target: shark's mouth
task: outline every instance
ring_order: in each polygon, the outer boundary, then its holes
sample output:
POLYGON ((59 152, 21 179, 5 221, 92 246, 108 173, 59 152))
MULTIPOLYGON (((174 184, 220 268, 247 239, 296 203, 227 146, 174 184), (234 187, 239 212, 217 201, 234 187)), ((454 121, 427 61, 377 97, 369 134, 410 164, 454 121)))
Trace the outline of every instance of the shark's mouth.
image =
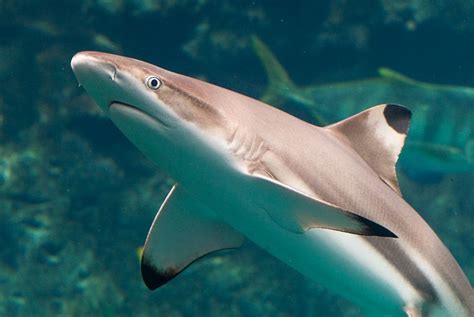
POLYGON ((143 116, 149 117, 151 119, 155 121, 162 126, 166 128, 170 128, 170 126, 162 120, 161 119, 151 115, 136 106, 122 102, 114 101, 109 104, 109 110, 113 108, 125 108, 133 111, 138 113, 143 116))

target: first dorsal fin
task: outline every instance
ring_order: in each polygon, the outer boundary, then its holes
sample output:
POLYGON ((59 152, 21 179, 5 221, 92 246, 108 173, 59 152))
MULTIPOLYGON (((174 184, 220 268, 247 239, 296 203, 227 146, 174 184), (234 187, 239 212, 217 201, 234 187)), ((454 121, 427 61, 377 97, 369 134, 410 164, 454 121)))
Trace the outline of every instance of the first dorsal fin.
POLYGON ((401 105, 391 104, 384 104, 371 108, 342 121, 326 127, 348 142, 378 175, 384 182, 400 195, 401 194, 396 174, 396 170, 395 166, 406 139, 411 117, 411 111, 401 105))

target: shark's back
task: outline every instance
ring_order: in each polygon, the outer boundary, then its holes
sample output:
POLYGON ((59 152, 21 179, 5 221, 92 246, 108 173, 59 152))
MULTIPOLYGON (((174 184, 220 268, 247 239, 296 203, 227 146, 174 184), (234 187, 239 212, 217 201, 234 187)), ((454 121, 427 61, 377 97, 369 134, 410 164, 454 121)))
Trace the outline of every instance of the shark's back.
MULTIPOLYGON (((289 127, 290 133, 284 133, 284 140, 280 140, 278 150, 275 143, 275 151, 282 151, 275 156, 292 163, 291 171, 279 171, 278 178, 285 183, 315 196, 347 210, 356 210, 358 214, 371 219, 394 232, 400 238, 396 239, 374 237, 356 237, 363 240, 393 265, 408 282, 420 295, 427 304, 426 311, 438 306, 465 307, 468 316, 474 314, 474 294, 470 284, 460 267, 449 251, 429 226, 409 204, 405 202, 398 192, 389 186, 357 152, 336 136, 320 128, 304 125, 298 125, 301 131, 296 131, 296 127, 289 127), (318 174, 313 173, 317 170, 318 174)), ((462 317, 462 308, 452 308, 462 317)), ((273 131, 272 135, 278 135, 278 131, 273 131)), ((366 257, 366 253, 359 256, 366 257)))
MULTIPOLYGON (((463 272, 449 251, 429 226, 420 216, 400 195, 381 178, 359 153, 338 136, 323 128, 316 127, 252 99, 243 96, 235 98, 221 94, 221 98, 231 101, 232 105, 228 107, 223 102, 223 113, 234 122, 243 122, 248 134, 254 134, 265 140, 268 150, 262 158, 262 163, 271 169, 273 177, 285 184, 347 210, 355 210, 359 214, 377 222, 395 233, 399 239, 358 236, 397 270, 400 274, 418 293, 426 305, 424 309, 430 314, 440 307, 448 306, 462 315, 463 308, 468 316, 474 314, 474 293, 470 284, 463 272)), ((365 253, 359 257, 368 257, 365 253)))

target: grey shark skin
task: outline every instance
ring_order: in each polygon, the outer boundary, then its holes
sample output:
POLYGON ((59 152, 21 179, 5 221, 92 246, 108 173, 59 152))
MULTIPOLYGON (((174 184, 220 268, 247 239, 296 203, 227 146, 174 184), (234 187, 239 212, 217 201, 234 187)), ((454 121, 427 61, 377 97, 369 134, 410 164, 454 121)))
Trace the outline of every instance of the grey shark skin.
POLYGON ((433 84, 417 81, 385 68, 379 69, 379 76, 372 78, 306 86, 296 86, 276 57, 262 41, 253 36, 254 48, 266 71, 269 84, 261 100, 279 106, 292 106, 295 111, 307 111, 310 118, 323 125, 340 120, 361 111, 368 105, 386 101, 410 105, 413 116, 413 123, 410 128, 410 136, 399 164, 403 171, 416 180, 428 179, 450 173, 464 173, 474 171, 474 88, 468 87, 433 84), (434 118, 443 117, 443 124, 434 118))
POLYGON ((432 230, 401 196, 395 173, 395 164, 404 142, 410 117, 409 110, 397 105, 380 105, 326 128, 316 127, 258 101, 228 90, 133 59, 97 52, 82 52, 75 55, 70 63, 79 82, 124 134, 141 150, 173 178, 176 183, 159 210, 147 237, 142 260, 142 275, 147 286, 153 289, 166 283, 198 258, 217 250, 238 247, 246 237, 295 269, 359 305, 368 316, 474 316, 474 295, 472 287, 454 258, 432 230))

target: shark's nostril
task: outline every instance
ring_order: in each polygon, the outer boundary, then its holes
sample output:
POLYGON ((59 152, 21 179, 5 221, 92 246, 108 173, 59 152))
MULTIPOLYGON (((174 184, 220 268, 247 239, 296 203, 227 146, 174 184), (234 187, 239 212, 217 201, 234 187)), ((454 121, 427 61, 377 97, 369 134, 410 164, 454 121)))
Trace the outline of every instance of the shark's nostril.
POLYGON ((109 61, 101 61, 99 60, 98 62, 101 66, 102 70, 105 74, 107 76, 113 81, 115 81, 117 74, 118 69, 116 65, 113 63, 109 61))
POLYGON ((109 69, 108 72, 110 76, 110 79, 113 81, 115 81, 117 73, 117 68, 114 64, 110 63, 107 63, 107 68, 109 69))
POLYGON ((115 81, 117 72, 117 66, 116 68, 113 64, 113 72, 111 77, 113 81, 115 81))

